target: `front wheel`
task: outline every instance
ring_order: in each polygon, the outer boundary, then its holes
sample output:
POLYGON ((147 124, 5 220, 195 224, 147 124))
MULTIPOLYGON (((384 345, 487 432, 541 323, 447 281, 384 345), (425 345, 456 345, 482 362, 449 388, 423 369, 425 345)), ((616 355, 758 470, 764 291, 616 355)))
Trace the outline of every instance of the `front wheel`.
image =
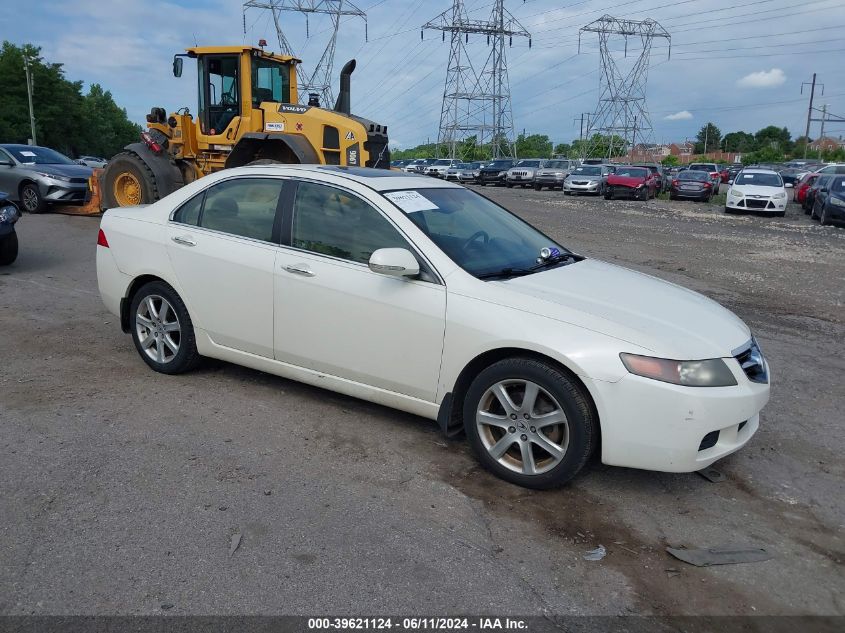
POLYGON ((173 288, 164 282, 157 281, 148 283, 141 287, 132 299, 130 313, 132 337, 138 352, 146 363, 155 371, 167 374, 179 374, 194 368, 200 360, 191 319, 183 302, 173 288))
POLYGON ((542 190, 542 186, 537 184, 534 185, 534 190, 536 191, 540 191, 542 190))
POLYGON ((125 151, 118 154, 108 162, 102 176, 102 188, 103 204, 105 208, 133 206, 144 204, 151 204, 160 198, 155 176, 149 166, 135 153, 131 151, 125 151))
POLYGON ((510 358, 498 362, 482 371, 472 383, 466 395, 463 412, 466 434, 482 465, 503 479, 528 488, 545 489, 563 485, 577 475, 591 455, 598 441, 598 427, 593 410, 582 390, 567 373, 542 361, 526 358, 510 358))
POLYGON ((18 253, 18 241, 16 232, 13 232, 4 236, 0 237, 0 265, 10 265, 16 260, 18 253))
POLYGON ((27 183, 20 187, 19 197, 22 208, 29 213, 36 214, 44 212, 47 205, 40 192, 38 186, 34 183, 27 183))
POLYGON ((819 216, 819 220, 821 225, 827 225, 831 223, 828 217, 827 205, 822 207, 821 212, 819 216))

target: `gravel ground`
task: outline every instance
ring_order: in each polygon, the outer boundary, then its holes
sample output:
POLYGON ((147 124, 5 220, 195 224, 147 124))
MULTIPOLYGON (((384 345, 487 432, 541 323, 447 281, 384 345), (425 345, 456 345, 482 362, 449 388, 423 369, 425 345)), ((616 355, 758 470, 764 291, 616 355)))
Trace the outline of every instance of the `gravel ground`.
POLYGON ((97 218, 26 215, 19 224, 21 255, 16 264, 0 273, 0 481, 0 614, 458 614, 845 614, 843 469, 845 229, 814 224, 793 206, 785 219, 723 215, 719 206, 685 202, 607 202, 544 191, 489 189, 483 191, 581 254, 626 265, 704 292, 736 312, 753 327, 773 368, 772 400, 762 415, 760 431, 744 450, 717 463, 727 480, 714 484, 695 474, 663 474, 594 465, 568 488, 550 492, 526 491, 481 472, 463 441, 445 441, 429 421, 236 366, 210 361, 191 374, 171 378, 149 371, 97 294, 94 260, 97 218), (763 563, 695 568, 667 556, 665 546, 709 547, 727 544, 765 546, 774 557, 763 563), (601 561, 584 561, 584 554, 602 544, 608 553, 601 561))

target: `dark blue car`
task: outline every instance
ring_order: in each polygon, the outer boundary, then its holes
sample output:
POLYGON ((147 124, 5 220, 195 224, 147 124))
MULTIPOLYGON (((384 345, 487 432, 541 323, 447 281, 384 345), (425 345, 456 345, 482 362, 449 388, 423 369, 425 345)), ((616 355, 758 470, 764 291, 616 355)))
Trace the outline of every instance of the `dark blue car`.
POLYGON ((14 262, 17 257, 18 251, 18 241, 15 229, 15 224, 21 215, 16 205, 9 200, 6 193, 0 192, 0 265, 8 265, 14 262))

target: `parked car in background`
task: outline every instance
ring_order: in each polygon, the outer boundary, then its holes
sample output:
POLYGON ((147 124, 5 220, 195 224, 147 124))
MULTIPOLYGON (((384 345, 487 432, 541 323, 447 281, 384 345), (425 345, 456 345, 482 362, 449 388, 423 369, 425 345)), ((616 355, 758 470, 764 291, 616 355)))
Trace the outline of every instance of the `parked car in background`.
POLYGON ((584 193, 589 194, 603 195, 605 190, 606 180, 609 175, 615 168, 607 165, 597 164, 585 164, 574 168, 565 179, 563 185, 563 193, 571 195, 584 193))
POLYGON ((511 169, 508 170, 506 176, 506 187, 520 186, 523 187, 529 186, 533 186, 534 177, 537 170, 543 167, 545 161, 541 159, 523 159, 516 162, 511 169))
POLYGON ((741 163, 734 163, 727 167, 728 173, 728 179, 729 181, 735 178, 736 175, 742 170, 743 166, 741 163))
POLYGON ((808 190, 819 176, 817 173, 813 173, 811 172, 804 175, 802 179, 796 183, 793 189, 793 201, 799 204, 803 204, 808 190))
POLYGON ((827 225, 833 220, 845 219, 845 175, 834 174, 827 177, 823 186, 818 189, 815 195, 811 218, 819 220, 822 225, 827 225))
POLYGON ((426 166, 426 159, 412 159, 404 165, 400 167, 402 171, 410 173, 416 173, 420 172, 418 168, 426 166))
POLYGON ((703 171, 691 170, 687 170, 680 173, 671 181, 671 185, 669 191, 669 197, 673 200, 680 198, 693 199, 709 202, 713 195, 713 186, 708 173, 703 171))
POLYGON ((424 173, 429 176, 439 178, 445 178, 447 169, 459 164, 461 161, 454 159, 437 159, 425 169, 424 173))
POLYGON ((457 170, 457 181, 461 183, 473 183, 477 181, 480 175, 480 171, 483 167, 485 163, 479 162, 464 163, 464 167, 457 170))
POLYGON ((816 174, 816 178, 812 184, 807 189, 802 204, 802 208, 805 214, 810 214, 814 206, 815 197, 819 189, 824 186, 826 182, 830 180, 835 174, 816 174))
POLYGON ((534 186, 535 190, 540 190, 544 187, 551 189, 563 189, 563 185, 564 181, 569 174, 577 165, 577 161, 566 159, 554 159, 545 162, 544 166, 535 172, 534 186))
POLYGON ((633 166, 643 167, 649 169, 652 173, 654 175, 657 186, 657 192, 660 193, 669 186, 664 177, 663 170, 661 166, 652 163, 650 164, 638 164, 633 166))
POLYGON ((18 240, 15 228, 15 225, 21 216, 20 212, 15 204, 9 198, 5 192, 0 192, 0 266, 10 265, 16 260, 18 253, 18 240))
POLYGON ((89 167, 96 168, 104 168, 108 162, 108 160, 104 158, 89 156, 80 156, 77 160, 82 164, 89 167))
POLYGON ((607 177, 604 194, 605 200, 611 200, 620 197, 629 197, 639 199, 644 201, 657 195, 657 178, 649 168, 643 167, 619 165, 614 172, 607 177))
POLYGON ((759 415, 770 396, 769 367, 745 322, 713 300, 660 279, 573 253, 501 206, 459 185, 382 170, 308 165, 257 165, 212 173, 141 209, 129 207, 108 210, 101 221, 96 250, 98 284, 103 303, 130 336, 141 360, 153 371, 170 376, 192 370, 204 355, 377 403, 437 421, 448 435, 463 431, 482 465, 498 476, 517 485, 540 489, 558 486, 574 478, 598 450, 605 464, 674 472, 695 472, 742 448, 760 427, 759 415))
POLYGON ((824 174, 845 174, 845 164, 835 164, 829 164, 822 167, 817 170, 817 173, 824 174))
POLYGON ((687 168, 691 170, 704 171, 708 173, 715 192, 718 193, 721 182, 722 182, 720 170, 717 164, 713 163, 691 163, 687 168))
POLYGON ((808 172, 801 168, 787 168, 778 171, 784 183, 784 186, 788 188, 793 188, 798 180, 799 180, 808 172))
POLYGON ((0 191, 6 191, 11 199, 20 203, 21 209, 30 213, 40 213, 46 210, 51 203, 83 203, 88 195, 88 181, 93 171, 90 167, 80 165, 61 153, 46 147, 10 144, 0 144, 0 191))
POLYGON ((490 184, 493 185, 500 185, 505 184, 505 180, 507 175, 507 171, 514 165, 514 161, 510 159, 499 159, 493 161, 479 171, 479 175, 477 179, 477 183, 483 186, 490 184))
POLYGON ((458 175, 460 171, 465 169, 469 166, 465 163, 459 162, 449 167, 445 172, 444 179, 450 181, 458 181, 458 175))
POLYGON ((746 168, 739 173, 728 190, 725 209, 725 213, 734 213, 752 211, 769 213, 779 216, 784 216, 787 203, 787 196, 781 176, 774 170, 754 168, 746 168))

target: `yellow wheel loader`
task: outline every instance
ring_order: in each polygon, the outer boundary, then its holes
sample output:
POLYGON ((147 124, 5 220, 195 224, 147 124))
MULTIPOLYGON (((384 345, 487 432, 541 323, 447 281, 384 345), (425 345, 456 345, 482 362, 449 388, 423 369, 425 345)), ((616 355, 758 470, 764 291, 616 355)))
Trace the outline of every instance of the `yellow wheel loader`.
POLYGON ((387 127, 350 114, 350 77, 355 67, 355 60, 349 62, 342 68, 339 97, 332 110, 319 103, 317 94, 310 94, 308 105, 299 105, 295 67, 301 61, 293 57, 264 52, 262 40, 260 47, 195 47, 173 57, 173 74, 181 77, 184 57, 197 60, 199 107, 196 117, 185 107, 168 116, 163 108, 155 106, 147 117, 147 130, 141 133, 141 141, 129 145, 109 162, 100 177, 100 205, 105 208, 152 203, 191 181, 221 169, 261 162, 339 165, 390 169, 387 127))

